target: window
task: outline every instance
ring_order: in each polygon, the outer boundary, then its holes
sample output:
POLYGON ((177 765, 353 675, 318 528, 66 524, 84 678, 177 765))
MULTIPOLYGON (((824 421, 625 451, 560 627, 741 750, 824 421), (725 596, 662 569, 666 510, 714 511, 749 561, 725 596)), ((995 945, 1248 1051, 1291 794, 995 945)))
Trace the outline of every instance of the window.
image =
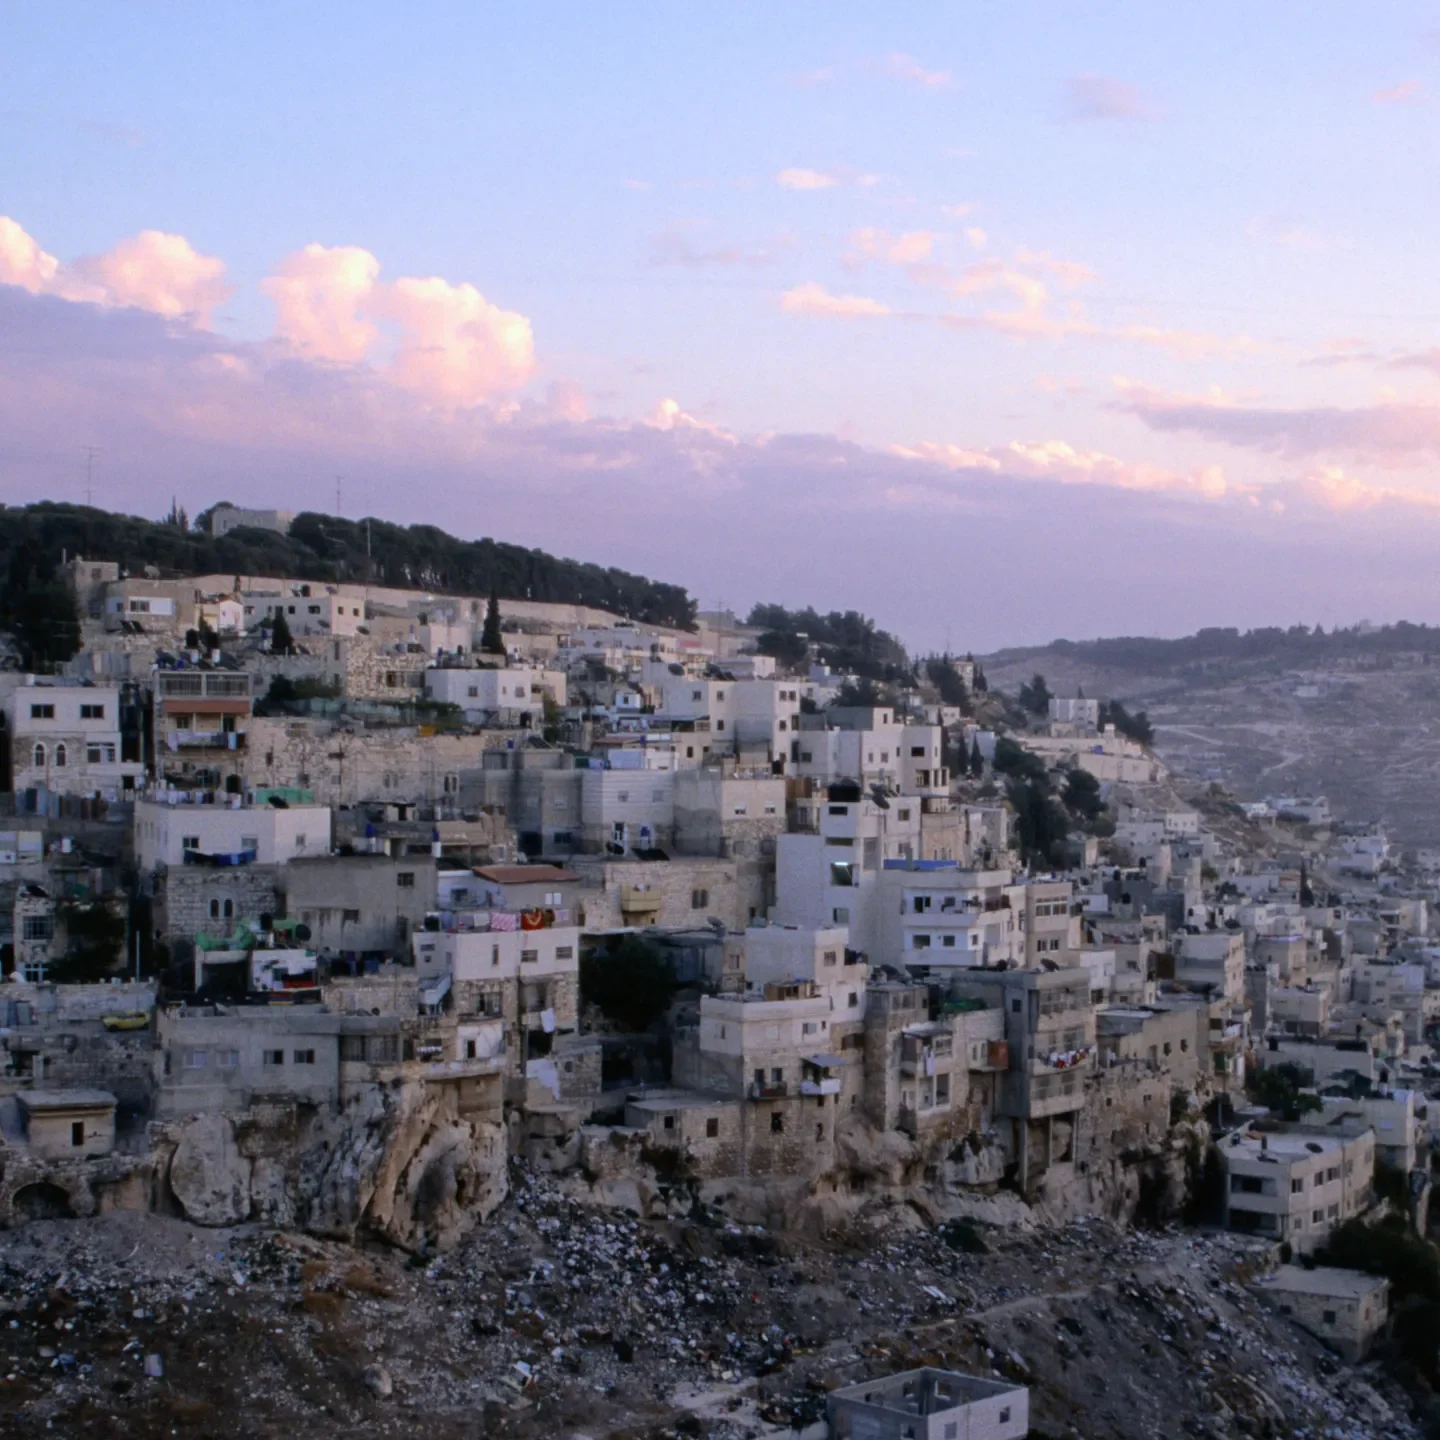
POLYGON ((104 704, 81 704, 80 709, 80 719, 85 720, 104 720, 104 704))
POLYGON ((776 1134, 783 1133, 784 1129, 784 1115, 777 1111, 771 1114, 770 1121, 770 1126, 771 1132, 776 1134))
POLYGON ((910 750, 910 754, 912 758, 924 758, 925 754, 925 750, 923 746, 912 746, 910 750))
POLYGON ((359 909, 345 909, 342 913, 342 924, 359 924, 361 916, 359 909))
POLYGON ((22 928, 22 939, 27 940, 47 940, 53 937, 53 930, 54 926, 53 915, 28 915, 23 917, 22 928))
POLYGON ((837 962, 837 952, 832 950, 823 952, 823 964, 826 966, 834 966, 837 962))
POLYGON ((318 605, 310 605, 308 608, 308 613, 319 615, 321 607, 318 605))
POLYGON ((692 909, 698 910, 706 908, 709 904, 709 894, 708 889, 701 888, 692 890, 691 903, 692 909))
POLYGON ((241 836, 241 851, 258 851, 258 836, 241 836))
POLYGON ((617 803, 628 803, 629 799, 629 791, 618 791, 616 797, 617 803))
POLYGON ((235 1049, 223 1049, 216 1052, 216 1064, 218 1068, 237 1068, 240 1062, 239 1051, 235 1049))
POLYGON ((209 903, 209 912, 210 918, 215 919, 220 918, 220 902, 216 899, 212 898, 209 903))
POLYGON ((42 744, 35 744, 32 757, 34 766, 38 768, 43 768, 46 763, 46 747, 42 744))
POLYGON ((557 946, 555 950, 555 958, 557 961, 562 960, 569 960, 573 958, 573 946, 557 946))
POLYGON ((1337 1312, 1333 1310, 1325 1310, 1322 1317, 1323 1321, 1326 1325, 1335 1325, 1337 1317, 1337 1312))
POLYGON ((772 1084, 779 1085, 784 1082, 784 1068, 776 1066, 771 1069, 772 1084))
POLYGON ((527 950, 520 951, 520 960, 522 964, 527 963, 535 963, 538 959, 538 951, 533 949, 527 950))
POLYGON ((200 840, 198 836, 184 836, 182 839, 182 851, 194 851, 198 852, 200 844, 200 840))
POLYGON ((667 1130, 673 1130, 675 1127, 674 1115, 665 1115, 663 1118, 663 1128, 667 1130))
POLYGON ((56 744, 55 753, 55 764, 57 768, 64 768, 67 763, 67 748, 64 742, 56 744))
POLYGON ((498 967, 500 962, 500 947, 498 943, 492 946, 492 967, 498 967))
POLYGON ((83 1146, 85 1142, 85 1127, 83 1121, 73 1121, 71 1127, 71 1142, 72 1146, 83 1146))
POLYGON ((850 862, 831 862, 830 867, 830 885, 841 887, 849 887, 853 885, 852 872, 852 866, 850 862))
POLYGON ((396 882, 398 888, 406 888, 413 889, 415 882, 415 876, 413 872, 402 872, 397 875, 396 882))
POLYGON ((284 1062, 284 1054, 283 1050, 265 1050, 263 1053, 263 1064, 266 1066, 283 1066, 284 1062))
POLYGON ((1002 1425, 1009 1423, 1011 1416, 1011 1410, 1009 1406, 1000 1408, 998 1423, 1002 1425))
POLYGON ((88 745, 86 751, 86 760, 87 764, 94 765, 102 763, 102 747, 98 745, 88 745))
POLYGON ((292 1052, 292 1059, 295 1064, 313 1065, 315 1062, 315 1049, 297 1049, 292 1052))
POLYGON ((717 1138, 719 1133, 719 1122, 717 1118, 708 1118, 706 1121, 706 1138, 717 1138))
POLYGON ((182 1065, 184 1069, 202 1069, 206 1067, 207 1061, 207 1052, 203 1049, 186 1049, 183 1053, 182 1065))
POLYGON ((30 713, 32 719, 53 719, 55 713, 53 704, 31 704, 30 713))
POLYGON ((223 901, 222 910, 223 917, 228 919, 233 918, 235 913, 233 900, 228 898, 223 901))

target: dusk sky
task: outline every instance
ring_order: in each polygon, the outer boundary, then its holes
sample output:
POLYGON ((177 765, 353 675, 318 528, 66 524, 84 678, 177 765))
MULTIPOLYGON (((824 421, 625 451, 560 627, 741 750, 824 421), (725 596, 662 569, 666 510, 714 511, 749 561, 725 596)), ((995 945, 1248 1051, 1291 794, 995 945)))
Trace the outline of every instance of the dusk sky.
POLYGON ((84 445, 97 446, 96 503, 152 516, 219 501, 333 511, 339 473, 345 511, 516 541, 686 584, 704 607, 770 601, 863 609, 914 646, 970 649, 1117 633, 1176 634, 1213 624, 1440 620, 1440 193, 1440 23, 1434 6, 1407 3, 609 6, 11 4, 0 18, 0 500, 84 499, 84 445))

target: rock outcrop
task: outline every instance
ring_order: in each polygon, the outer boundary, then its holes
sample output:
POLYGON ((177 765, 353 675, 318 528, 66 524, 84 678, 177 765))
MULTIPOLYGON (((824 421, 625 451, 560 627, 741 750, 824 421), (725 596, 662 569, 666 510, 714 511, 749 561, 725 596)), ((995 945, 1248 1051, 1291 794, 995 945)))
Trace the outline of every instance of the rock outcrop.
POLYGON ((457 1113, 452 1090, 419 1082, 402 1082, 386 1087, 371 1087, 338 1112, 294 1106, 257 1106, 240 1115, 208 1114, 153 1128, 152 1139, 173 1204, 191 1221, 205 1225, 228 1225, 250 1220, 297 1227, 342 1239, 369 1232, 405 1248, 445 1247, 492 1212, 507 1192, 507 1153, 501 1124, 457 1113))

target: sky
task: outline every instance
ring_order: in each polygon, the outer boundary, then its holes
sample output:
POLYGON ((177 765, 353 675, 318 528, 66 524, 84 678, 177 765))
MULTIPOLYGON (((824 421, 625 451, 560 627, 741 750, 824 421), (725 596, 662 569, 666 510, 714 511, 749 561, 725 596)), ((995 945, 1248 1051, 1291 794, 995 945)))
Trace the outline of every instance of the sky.
POLYGON ((705 608, 768 602, 863 610, 918 649, 971 650, 1109 634, 1184 634, 1202 626, 1440 620, 1434 558, 1440 539, 1440 190, 1440 23, 1432 5, 1327 3, 746 5, 206 4, 0 3, 0 501, 84 500, 89 451, 96 504, 158 518, 176 496, 193 514, 215 501, 333 511, 366 515, 530 544, 686 585, 705 608))

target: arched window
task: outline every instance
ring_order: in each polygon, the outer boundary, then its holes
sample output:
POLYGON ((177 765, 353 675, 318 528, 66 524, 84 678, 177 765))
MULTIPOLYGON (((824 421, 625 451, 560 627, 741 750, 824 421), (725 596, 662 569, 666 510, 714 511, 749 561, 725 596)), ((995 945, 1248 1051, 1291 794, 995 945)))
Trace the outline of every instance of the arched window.
POLYGON ((55 755, 55 764, 57 768, 62 768, 66 766, 67 762, 67 752, 66 745, 62 742, 56 744, 55 755))
POLYGON ((43 768, 46 764, 46 750, 43 744, 38 743, 34 746, 33 757, 33 765, 38 768, 43 768))
POLYGON ((223 903, 223 914, 225 918, 233 918, 234 912, 233 900, 226 898, 223 903))
POLYGON ((209 910, 210 918, 219 918, 220 914, 220 902, 216 899, 212 898, 209 903, 209 910))

